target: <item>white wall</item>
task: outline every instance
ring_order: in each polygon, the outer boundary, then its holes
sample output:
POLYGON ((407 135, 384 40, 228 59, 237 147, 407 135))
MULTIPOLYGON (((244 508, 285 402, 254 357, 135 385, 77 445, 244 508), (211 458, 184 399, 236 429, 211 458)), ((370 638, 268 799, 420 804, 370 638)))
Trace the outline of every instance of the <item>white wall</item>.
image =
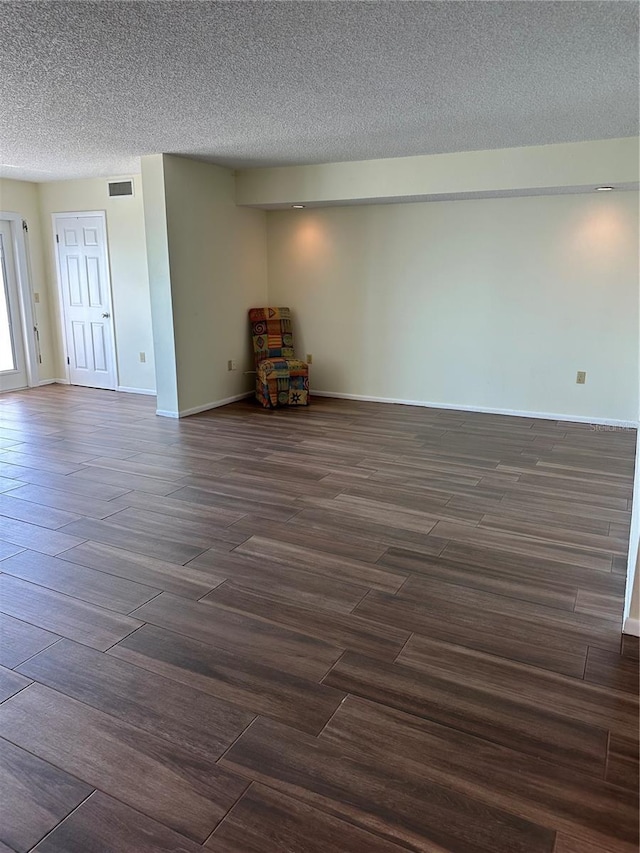
POLYGON ((638 406, 638 193, 623 192, 331 208, 268 212, 269 302, 292 307, 296 320, 298 353, 313 353, 312 390, 441 404, 636 421, 638 406), (576 370, 587 370, 587 384, 575 384, 576 370))
POLYGON ((142 186, 140 176, 134 176, 135 193, 133 197, 109 198, 106 178, 41 183, 37 185, 39 194, 42 230, 46 248, 46 259, 51 303, 54 307, 54 320, 57 342, 58 377, 64 377, 64 349, 57 296, 55 248, 52 227, 52 214, 57 213, 105 210, 106 217, 113 301, 113 311, 117 351, 119 385, 126 388, 155 391, 154 355, 144 225, 142 186), (139 352, 146 352, 146 363, 140 363, 139 352))
POLYGON ((31 276, 31 286, 34 294, 38 294, 39 302, 32 301, 34 320, 38 327, 42 362, 38 367, 40 381, 58 378, 58 360, 52 316, 53 312, 50 290, 46 278, 44 258, 44 243, 41 225, 37 184, 28 182, 0 179, 0 210, 18 214, 28 223, 27 247, 31 276))
MULTIPOLYGON (((251 306, 267 304, 267 277, 265 212, 236 207, 234 173, 228 169, 178 156, 162 155, 161 165, 165 199, 166 227, 176 365, 178 410, 182 413, 208 406, 251 390, 254 377, 244 375, 244 371, 252 369, 247 312, 251 306), (237 370, 227 371, 228 360, 237 361, 237 370)), ((143 178, 157 184, 160 169, 159 160, 143 157, 143 178)), ((152 255, 165 250, 161 236, 148 247, 152 255)), ((161 274, 157 281, 152 275, 152 288, 167 289, 161 274)), ((163 403, 164 391, 159 384, 158 409, 168 410, 163 403)), ((157 260, 150 255, 149 266, 154 267, 157 260)), ((161 234, 162 222, 154 230, 161 234)), ((154 296, 154 324, 156 312, 154 296)))

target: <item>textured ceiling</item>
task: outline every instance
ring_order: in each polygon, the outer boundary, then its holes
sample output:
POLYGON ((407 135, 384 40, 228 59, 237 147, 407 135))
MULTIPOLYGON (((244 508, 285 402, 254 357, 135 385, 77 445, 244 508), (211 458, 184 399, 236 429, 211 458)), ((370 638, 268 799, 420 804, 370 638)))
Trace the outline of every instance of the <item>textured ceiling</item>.
POLYGON ((166 152, 196 156, 234 167, 339 161, 629 136, 638 134, 638 7, 635 2, 396 2, 40 2, 0 3, 2 55, 0 61, 0 174, 30 180, 124 174, 139 170, 139 155, 166 152))

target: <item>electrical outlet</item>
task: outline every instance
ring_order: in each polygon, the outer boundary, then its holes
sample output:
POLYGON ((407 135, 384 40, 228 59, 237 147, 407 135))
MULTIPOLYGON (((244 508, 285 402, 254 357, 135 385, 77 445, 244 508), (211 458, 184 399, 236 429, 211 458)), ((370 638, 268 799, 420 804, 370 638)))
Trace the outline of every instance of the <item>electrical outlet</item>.
POLYGON ((229 360, 227 364, 228 364, 228 371, 232 371, 237 369, 237 362, 234 360, 229 360))
POLYGON ((313 360, 313 358, 312 354, 307 354, 306 356, 306 360, 307 364, 312 364, 313 360))
POLYGON ((140 352, 139 355, 139 361, 142 363, 146 363, 146 353, 144 352, 140 352))
POLYGON ((586 371, 578 371, 576 377, 576 383, 579 384, 585 384, 586 382, 586 371))
POLYGON ((40 294, 37 292, 35 292, 34 295, 34 303, 38 304, 39 302, 40 304, 40 294))

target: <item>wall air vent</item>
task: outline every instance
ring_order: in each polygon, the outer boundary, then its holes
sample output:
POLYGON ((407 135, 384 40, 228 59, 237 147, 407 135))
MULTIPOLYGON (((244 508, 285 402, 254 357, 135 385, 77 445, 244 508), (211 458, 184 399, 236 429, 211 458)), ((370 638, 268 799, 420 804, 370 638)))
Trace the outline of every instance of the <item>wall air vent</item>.
POLYGON ((133 180, 124 180, 122 181, 112 181, 108 182, 108 191, 109 197, 134 196, 133 185, 133 180))

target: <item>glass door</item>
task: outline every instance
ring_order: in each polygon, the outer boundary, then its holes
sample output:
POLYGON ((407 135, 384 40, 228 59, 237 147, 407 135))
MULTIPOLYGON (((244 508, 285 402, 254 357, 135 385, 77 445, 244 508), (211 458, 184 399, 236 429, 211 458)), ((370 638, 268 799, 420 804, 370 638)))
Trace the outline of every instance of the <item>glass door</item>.
POLYGON ((11 237, 11 227, 9 221, 0 221, 0 391, 14 390, 28 386, 19 299, 14 255, 11 237))

